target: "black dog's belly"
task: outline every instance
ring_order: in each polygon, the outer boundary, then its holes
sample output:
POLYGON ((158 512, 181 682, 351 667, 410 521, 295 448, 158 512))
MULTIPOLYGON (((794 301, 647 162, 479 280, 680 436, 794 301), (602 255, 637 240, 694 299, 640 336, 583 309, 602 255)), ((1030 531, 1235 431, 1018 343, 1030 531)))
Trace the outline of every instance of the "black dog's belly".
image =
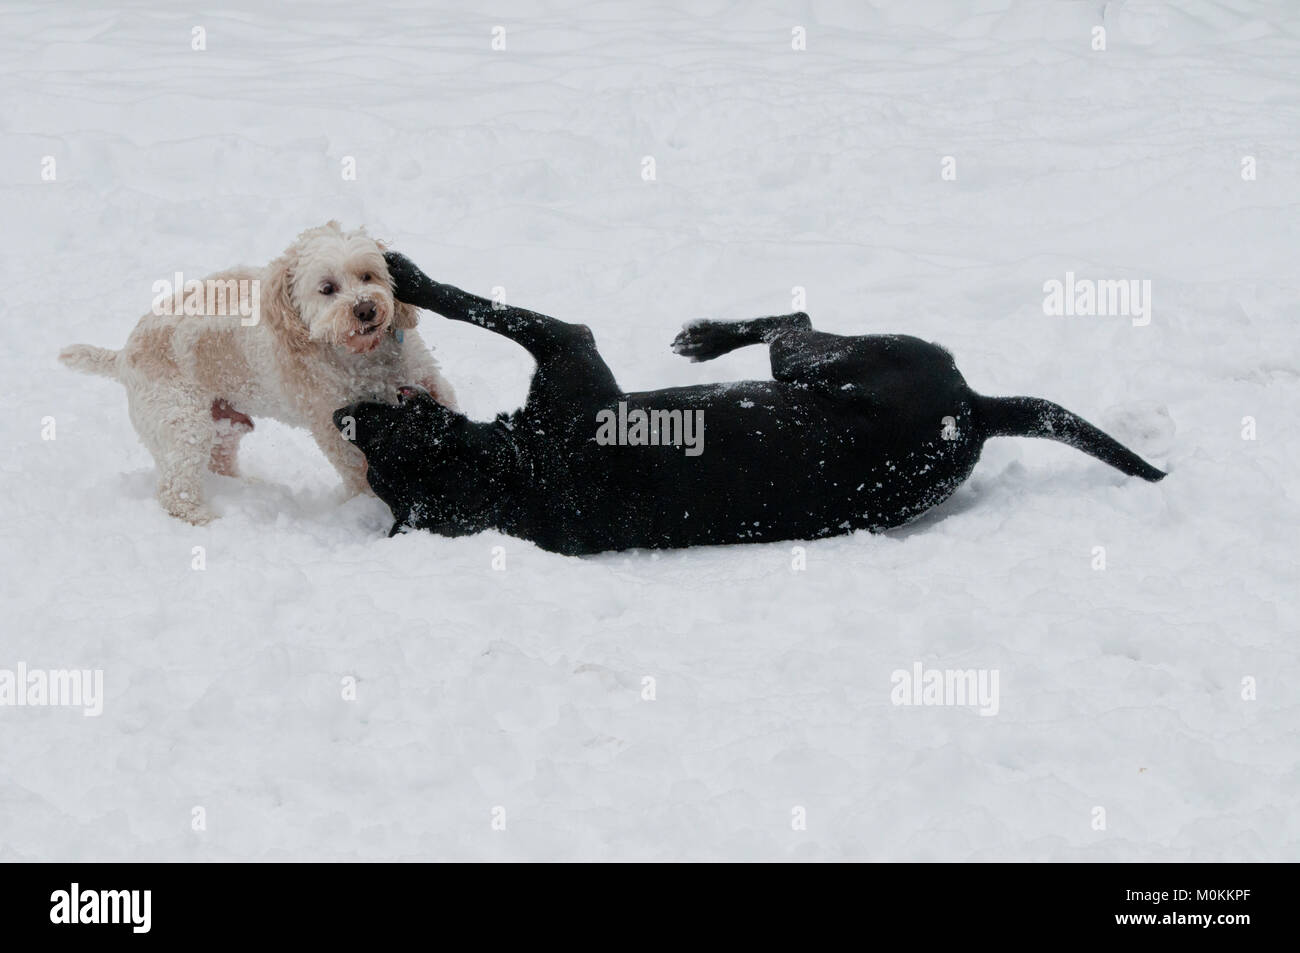
POLYGON ((608 550, 809 539, 861 529, 880 530, 905 522, 947 497, 967 476, 978 458, 981 442, 972 433, 969 402, 960 394, 939 393, 898 406, 793 385, 760 381, 633 393, 590 410, 587 419, 570 418, 565 439, 557 441, 539 474, 535 517, 522 533, 544 547, 579 554, 608 550), (675 444, 663 439, 662 422, 675 423, 679 411, 683 427, 675 432, 696 439, 675 444), (649 424, 638 433, 636 423, 659 415, 659 443, 649 424), (695 431, 683 434, 687 414, 694 415, 695 431), (598 421, 615 424, 601 433, 598 421))

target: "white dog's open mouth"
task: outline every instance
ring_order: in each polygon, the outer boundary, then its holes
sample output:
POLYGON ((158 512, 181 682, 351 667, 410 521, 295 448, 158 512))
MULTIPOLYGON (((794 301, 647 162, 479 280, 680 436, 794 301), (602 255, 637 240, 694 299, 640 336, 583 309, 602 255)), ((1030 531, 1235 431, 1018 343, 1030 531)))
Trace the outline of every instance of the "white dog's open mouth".
POLYGON ((364 353, 373 349, 381 342, 383 331, 387 328, 382 322, 362 328, 354 328, 348 331, 343 343, 347 348, 355 353, 364 353))

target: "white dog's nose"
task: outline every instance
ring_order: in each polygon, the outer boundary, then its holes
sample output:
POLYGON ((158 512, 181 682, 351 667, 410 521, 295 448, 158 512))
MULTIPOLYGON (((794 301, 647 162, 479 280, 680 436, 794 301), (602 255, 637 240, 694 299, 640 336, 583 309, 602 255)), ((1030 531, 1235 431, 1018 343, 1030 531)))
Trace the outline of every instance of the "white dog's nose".
POLYGON ((377 319, 377 310, 373 301, 367 300, 362 301, 357 301, 353 306, 353 313, 356 318, 364 324, 374 323, 377 319))

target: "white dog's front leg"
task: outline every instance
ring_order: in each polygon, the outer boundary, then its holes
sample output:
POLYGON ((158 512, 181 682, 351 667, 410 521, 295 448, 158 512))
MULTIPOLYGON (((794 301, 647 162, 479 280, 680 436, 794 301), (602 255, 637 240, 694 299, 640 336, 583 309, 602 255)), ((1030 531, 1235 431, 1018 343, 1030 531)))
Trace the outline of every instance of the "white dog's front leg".
POLYGON ((417 379, 417 384, 426 390, 440 403, 449 409, 459 411, 458 402, 454 390, 451 385, 441 374, 438 370, 434 369, 433 373, 417 379))
POLYGON ((342 477, 344 487, 349 496, 372 492, 366 480, 367 463, 363 454, 334 424, 332 416, 313 422, 312 433, 319 447, 342 477))
POLYGON ((459 410, 458 404, 454 390, 451 385, 442 374, 437 363, 429 349, 414 330, 406 330, 402 346, 401 370, 399 384, 414 384, 425 389, 440 403, 453 410, 459 410))

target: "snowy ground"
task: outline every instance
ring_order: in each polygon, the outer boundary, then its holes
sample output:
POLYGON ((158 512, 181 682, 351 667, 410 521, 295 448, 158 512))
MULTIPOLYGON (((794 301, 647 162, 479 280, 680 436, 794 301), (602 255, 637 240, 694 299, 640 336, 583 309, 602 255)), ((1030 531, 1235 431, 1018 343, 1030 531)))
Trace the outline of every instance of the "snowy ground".
MULTIPOLYGON (((0 10, 1 416, 3 492, 0 665, 104 670, 103 716, 56 708, 0 708, 0 859, 464 858, 1257 859, 1300 859, 1297 571, 1300 15, 1292 2, 1032 2, 498 3, 491 15, 431 11, 428 4, 313 3, 270 14, 261 0, 236 0, 200 17, 165 6, 10 3, 0 10), (249 481, 210 479, 219 521, 198 530, 166 517, 152 498, 154 475, 115 383, 70 374, 53 357, 68 342, 121 346, 159 279, 271 259, 304 227, 332 218, 368 225, 444 281, 588 324, 627 389, 766 375, 759 349, 692 366, 666 348, 683 319, 789 312, 795 285, 824 330, 909 332, 945 343, 977 391, 1047 396, 1100 423, 1172 472, 1159 486, 1127 479, 1069 448, 1037 441, 995 441, 955 499, 904 531, 810 543, 801 573, 787 544, 569 560, 502 537, 384 539, 389 514, 374 498, 345 500, 307 434, 263 422, 244 446, 249 481), (891 673, 914 665, 1000 672, 1000 712, 891 704, 891 673), (1043 283, 1066 275, 1151 280, 1153 318, 1044 316, 1043 283)), ((474 416, 517 406, 531 363, 507 341, 427 315, 424 328, 474 416)))

